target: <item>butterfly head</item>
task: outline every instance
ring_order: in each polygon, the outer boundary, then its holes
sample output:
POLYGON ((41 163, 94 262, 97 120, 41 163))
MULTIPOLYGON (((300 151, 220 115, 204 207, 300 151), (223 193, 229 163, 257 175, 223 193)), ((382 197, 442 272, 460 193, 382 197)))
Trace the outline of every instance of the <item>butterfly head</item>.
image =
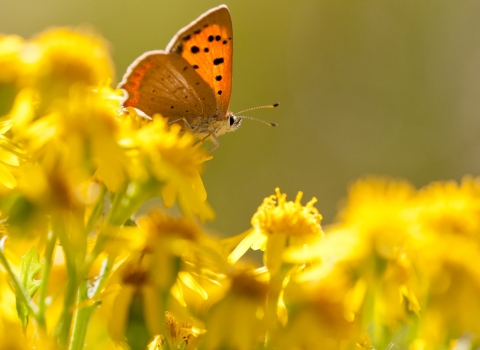
POLYGON ((227 117, 218 128, 215 134, 218 135, 222 135, 228 132, 236 131, 241 124, 243 118, 236 116, 231 112, 227 112, 227 117))

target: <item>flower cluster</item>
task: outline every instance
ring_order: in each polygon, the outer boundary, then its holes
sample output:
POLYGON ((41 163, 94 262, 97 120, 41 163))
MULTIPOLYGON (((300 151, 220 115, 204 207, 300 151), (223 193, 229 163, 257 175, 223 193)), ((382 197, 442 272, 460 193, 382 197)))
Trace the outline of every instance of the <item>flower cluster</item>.
POLYGON ((480 269, 475 262, 480 258, 480 180, 466 176, 461 183, 437 182, 418 190, 405 181, 371 176, 354 183, 333 225, 321 227, 322 216, 315 207, 316 197, 303 205, 301 191, 292 202, 278 188, 253 213, 250 230, 233 237, 220 239, 210 237, 201 223, 214 218, 200 174, 209 156, 191 134, 157 114, 147 121, 133 109, 120 107, 122 92, 111 88, 113 69, 104 41, 93 33, 54 28, 28 41, 16 36, 0 36, 0 246, 0 349, 262 349, 474 349, 480 345, 480 269), (260 251, 264 262, 251 262, 243 256, 250 249, 260 251), (151 199, 150 211, 141 205, 151 199))

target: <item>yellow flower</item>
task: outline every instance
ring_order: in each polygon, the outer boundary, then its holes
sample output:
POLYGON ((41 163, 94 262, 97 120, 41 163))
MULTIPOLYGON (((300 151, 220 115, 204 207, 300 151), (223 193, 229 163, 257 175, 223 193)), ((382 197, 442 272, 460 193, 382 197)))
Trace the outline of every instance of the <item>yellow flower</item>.
POLYGON ((164 350, 163 344, 168 344, 165 349, 196 349, 196 338, 198 335, 196 331, 192 326, 192 325, 186 322, 180 322, 170 313, 166 311, 166 330, 165 335, 156 336, 154 340, 149 345, 148 350, 164 350))
MULTIPOLYGON (((14 35, 0 35, 0 65, 2 68, 0 74, 0 86, 4 87, 9 85, 14 88, 21 84, 21 80, 25 73, 25 63, 22 59, 22 50, 24 47, 25 42, 21 37, 14 35)), ((4 98, 5 94, 1 97, 4 98)))
POLYGON ((304 207, 301 203, 303 193, 299 192, 294 202, 286 200, 286 194, 282 194, 277 187, 276 194, 264 199, 262 204, 252 218, 252 229, 247 232, 244 238, 228 257, 229 263, 235 263, 249 248, 265 250, 265 257, 266 265, 270 273, 275 274, 281 266, 283 260, 282 256, 286 247, 304 247, 317 241, 323 237, 323 232, 320 225, 322 216, 314 206, 317 199, 313 198, 304 207))
POLYGON ((9 119, 4 121, 0 121, 0 183, 4 185, 7 188, 12 189, 16 187, 17 181, 15 177, 12 173, 20 164, 20 159, 23 158, 24 153, 23 150, 16 146, 5 134, 11 129, 12 123, 9 119))
POLYGON ((453 234, 468 236, 476 239, 480 239, 480 180, 469 177, 465 177, 460 185, 452 181, 446 182, 435 182, 420 190, 418 198, 420 210, 419 219, 423 230, 440 235, 453 234))
MULTIPOLYGON (((193 136, 188 133, 180 134, 181 129, 177 123, 169 126, 166 119, 156 116, 153 120, 137 130, 133 135, 129 133, 120 143, 127 149, 137 167, 129 170, 141 179, 151 175, 161 183, 161 195, 165 206, 172 207, 176 201, 186 216, 191 217, 194 213, 204 220, 210 220, 214 218, 214 213, 206 201, 206 192, 200 176, 203 162, 210 158, 197 146, 193 146, 193 136)), ((134 113, 132 118, 139 118, 134 113)), ((131 109, 130 114, 135 112, 131 109)))
POLYGON ((425 303, 419 328, 419 337, 425 340, 429 345, 428 349, 435 349, 456 338, 460 338, 468 333, 474 335, 478 338, 480 334, 480 267, 473 262, 478 261, 480 254, 480 246, 473 238, 454 234, 445 236, 440 239, 433 237, 429 240, 425 240, 419 248, 423 248, 422 261, 419 270, 428 286, 428 298, 425 303))
POLYGON ((17 83, 19 90, 7 119, 2 122, 0 146, 0 181, 11 189, 19 183, 19 189, 31 201, 43 204, 49 203, 62 208, 77 204, 75 193, 94 173, 98 167, 104 181, 112 188, 119 187, 125 178, 127 160, 122 149, 117 143, 117 123, 119 101, 111 98, 115 94, 103 86, 111 81, 112 71, 109 55, 101 38, 90 34, 86 35, 64 29, 54 29, 45 32, 33 40, 26 42, 14 37, 3 38, 0 48, 0 60, 9 58, 15 64, 5 65, 6 70, 11 70, 10 74, 23 76, 17 83))
POLYGON ((160 317, 166 310, 167 302, 171 305, 170 294, 177 300, 176 305, 187 306, 183 296, 185 288, 194 291, 203 301, 209 297, 202 284, 209 283, 221 258, 212 253, 211 247, 202 247, 202 234, 198 226, 190 220, 173 218, 163 212, 155 211, 138 219, 139 229, 145 233, 145 239, 144 246, 139 250, 131 252, 124 262, 119 266, 110 284, 113 287, 117 282, 121 287, 113 307, 113 312, 119 315, 112 320, 110 328, 114 339, 121 339, 126 328, 130 305, 138 295, 141 298, 145 320, 150 334, 163 334, 163 325, 165 321, 160 317))
POLYGON ((350 349, 360 340, 361 336, 360 320, 353 317, 344 299, 352 298, 349 288, 349 279, 340 274, 315 285, 300 283, 289 283, 285 290, 286 301, 290 311, 288 321, 285 327, 277 329, 275 347, 279 349, 350 349))
POLYGON ((17 179, 20 191, 33 201, 44 205, 48 203, 59 208, 67 208, 71 205, 77 206, 84 204, 77 195, 86 182, 94 175, 98 168, 101 179, 114 188, 119 186, 126 178, 127 159, 122 149, 117 143, 115 138, 117 129, 116 114, 103 95, 94 92, 78 91, 78 94, 73 94, 67 103, 65 112, 55 111, 22 126, 18 125, 13 132, 15 139, 23 144, 29 159, 17 173, 17 179))
POLYGON ((345 295, 341 302, 344 308, 344 317, 349 320, 361 319, 370 320, 373 331, 372 337, 376 346, 385 347, 390 339, 389 331, 393 331, 399 324, 408 320, 420 311, 419 299, 423 286, 415 271, 416 254, 413 250, 414 235, 418 228, 417 222, 418 210, 416 206, 414 189, 408 183, 381 178, 370 177, 354 184, 350 190, 346 206, 339 216, 339 222, 328 229, 324 239, 307 252, 300 250, 290 250, 286 256, 288 260, 294 262, 302 261, 309 258, 318 262, 308 267, 298 277, 297 281, 317 285, 322 288, 336 280, 344 280, 342 292, 336 295, 345 295))
MULTIPOLYGON (((120 279, 120 288, 111 287, 111 291, 117 289, 118 292, 112 305, 110 322, 109 323, 109 331, 112 338, 115 342, 122 342, 125 338, 125 334, 128 330, 130 323, 136 321, 136 328, 146 329, 150 336, 138 337, 137 339, 127 339, 127 341, 133 341, 145 348, 148 343, 148 339, 153 335, 161 333, 163 329, 162 311, 164 308, 163 301, 151 280, 147 268, 141 263, 141 256, 132 256, 124 263, 118 271, 120 279), (133 318, 131 312, 139 312, 142 316, 133 318), (140 260, 137 264, 134 259, 140 260)), ((145 333, 141 331, 139 334, 145 333)))
POLYGON ((439 348, 453 339, 460 338, 465 335, 467 330, 471 334, 480 335, 480 305, 478 295, 480 295, 480 271, 478 264, 472 263, 480 258, 479 232, 480 228, 480 191, 479 180, 466 176, 459 185, 453 181, 445 182, 436 182, 429 185, 419 191, 418 199, 419 213, 418 217, 419 229, 413 248, 418 251, 419 257, 416 261, 416 268, 423 278, 427 297, 419 329, 418 344, 424 344, 425 349, 439 348))
POLYGON ((38 51, 38 59, 35 63, 34 84, 40 92, 42 105, 47 108, 53 103, 62 103, 60 99, 67 98, 70 92, 69 88, 75 85, 82 85, 86 87, 95 88, 101 85, 106 85, 110 83, 113 75, 113 71, 110 57, 106 48, 107 46, 103 39, 84 28, 82 32, 76 32, 67 28, 47 30, 31 41, 32 49, 38 51))
POLYGON ((256 348, 259 339, 263 338, 265 334, 265 305, 268 288, 267 284, 258 280, 248 273, 238 273, 233 276, 230 288, 225 297, 216 304, 209 310, 207 318, 207 332, 204 336, 203 349, 229 349, 248 350, 256 348))

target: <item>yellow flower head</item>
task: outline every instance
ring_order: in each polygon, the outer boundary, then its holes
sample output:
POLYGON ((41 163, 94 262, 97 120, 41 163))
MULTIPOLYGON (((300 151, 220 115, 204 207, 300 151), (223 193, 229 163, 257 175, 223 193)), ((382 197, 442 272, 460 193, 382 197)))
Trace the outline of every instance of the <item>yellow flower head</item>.
POLYGON ((214 271, 218 269, 218 260, 210 249, 202 246, 201 242, 202 234, 198 226, 190 220, 182 218, 174 218, 161 211, 154 211, 138 220, 140 228, 146 232, 148 236, 144 250, 144 261, 148 263, 151 274, 151 280, 160 289, 171 292, 181 305, 185 306, 184 293, 185 286, 194 292, 204 300, 208 299, 208 294, 199 282, 200 278, 211 279, 215 275, 214 271))
POLYGON ((341 348, 340 343, 347 348, 352 348, 356 341, 360 336, 358 332, 360 323, 349 306, 353 295, 347 292, 348 281, 342 275, 338 275, 333 278, 321 282, 315 285, 291 283, 285 288, 286 302, 290 307, 287 325, 278 334, 278 349, 292 349, 296 347, 307 349, 328 349, 341 348))
POLYGON ((168 344, 170 349, 184 348, 189 349, 193 349, 192 344, 193 337, 196 336, 195 332, 190 323, 186 322, 179 321, 170 313, 166 311, 166 323, 167 329, 165 335, 165 339, 168 344))
POLYGON ((414 201, 415 195, 415 188, 406 182, 386 178, 370 176, 363 180, 357 181, 350 189, 345 209, 340 212, 339 219, 342 226, 353 228, 360 235, 359 239, 366 245, 371 245, 378 255, 384 258, 394 258, 399 253, 397 249, 409 236, 411 227, 414 223, 417 214, 414 201))
POLYGON ((56 98, 69 93, 68 88, 75 84, 81 83, 86 86, 94 87, 110 82, 113 75, 113 71, 112 66, 105 42, 101 38, 85 30, 83 33, 64 28, 49 30, 41 34, 30 43, 36 47, 40 54, 36 66, 36 79, 39 88, 43 93, 50 90, 51 94, 47 97, 56 98))
POLYGON ((275 189, 276 194, 264 199, 264 200, 252 218, 251 223, 254 229, 260 231, 266 235, 273 235, 284 232, 293 237, 316 235, 323 235, 320 224, 322 216, 314 206, 318 199, 312 198, 304 207, 301 203, 303 193, 299 192, 294 202, 286 200, 286 194, 282 194, 279 188, 275 189))
POLYGON ((153 211, 146 216, 139 219, 139 225, 150 234, 151 239, 155 239, 161 237, 161 236, 168 237, 168 236, 179 239, 183 239, 193 241, 197 240, 200 234, 198 226, 192 222, 181 218, 174 218, 161 211, 153 211))
POLYGON ((474 334, 480 334, 480 305, 478 298, 480 291, 480 269, 477 263, 480 253, 479 237, 480 231, 480 191, 479 180, 469 177, 465 177, 460 184, 452 181, 446 182, 435 182, 420 190, 418 196, 419 213, 418 218, 420 233, 416 249, 421 252, 417 269, 421 271, 422 281, 428 286, 428 301, 422 313, 421 336, 433 348, 438 348, 448 340, 446 333, 452 338, 465 336, 465 330, 474 334))
POLYGON ((233 275, 231 286, 225 297, 216 304, 209 310, 207 320, 207 332, 204 337, 204 344, 206 349, 253 349, 258 339, 265 331, 265 304, 268 291, 268 284, 260 281, 253 277, 247 272, 241 272, 233 275))
MULTIPOLYGON (((412 260, 416 255, 412 250, 413 234, 418 229, 417 220, 418 212, 415 202, 416 194, 412 186, 404 182, 375 177, 370 177, 354 184, 350 190, 345 209, 340 213, 338 224, 329 228, 326 233, 325 238, 306 253, 299 250, 286 256, 294 262, 317 258, 317 262, 306 269, 297 277, 303 282, 311 283, 322 288, 338 281, 345 281, 340 286, 343 294, 342 303, 349 319, 354 317, 358 313, 366 313, 374 317, 377 327, 395 327, 420 309, 418 302, 418 282, 412 260), (374 300, 373 304, 368 304, 368 300, 374 300)), ((339 291, 334 295, 341 295, 339 291)))
POLYGON ((0 35, 0 67, 3 67, 0 71, 0 84, 17 85, 19 82, 25 71, 24 63, 21 57, 21 52, 24 44, 24 40, 21 37, 12 35, 6 36, 0 35))
POLYGON ((286 194, 282 194, 278 188, 276 188, 276 194, 266 198, 255 213, 251 221, 253 227, 248 232, 245 237, 229 256, 228 259, 230 263, 236 262, 249 248, 265 250, 265 261, 270 273, 276 273, 280 267, 283 260, 282 256, 285 248, 295 246, 301 247, 315 242, 323 237, 323 232, 320 225, 322 216, 314 206, 317 199, 313 198, 304 207, 301 203, 303 193, 299 192, 294 202, 286 200, 286 194))
POLYGON ((418 199, 420 210, 419 219, 425 230, 439 235, 450 234, 461 235, 478 239, 480 236, 480 180, 465 176, 460 185, 452 181, 446 182, 435 182, 419 191, 418 199))
POLYGON ((71 205, 84 205, 83 201, 79 202, 78 193, 98 170, 99 177, 110 187, 114 189, 125 180, 127 160, 122 147, 117 143, 118 123, 115 119, 117 115, 107 97, 106 93, 86 91, 81 88, 72 88, 70 97, 64 101, 63 111, 53 111, 32 121, 22 120, 22 116, 17 115, 12 116, 14 124, 13 135, 16 141, 22 144, 28 157, 28 161, 18 172, 19 189, 31 200, 45 206, 49 203, 62 208, 67 208, 71 205))
POLYGON ((25 158, 23 150, 20 148, 5 135, 11 128, 12 123, 9 119, 4 121, 0 121, 0 183, 8 189, 12 189, 16 187, 17 181, 14 175, 16 169, 20 164, 22 159, 25 158))
MULTIPOLYGON (((181 134, 181 128, 178 124, 168 125, 168 120, 156 115, 153 120, 137 130, 133 134, 129 132, 120 143, 131 151, 131 155, 134 160, 135 167, 129 170, 139 178, 147 178, 151 176, 162 184, 161 195, 165 206, 172 207, 176 201, 186 216, 198 215, 201 219, 208 220, 214 218, 214 213, 206 201, 206 192, 200 176, 202 169, 203 162, 209 158, 204 151, 197 146, 193 146, 193 136, 188 133, 181 134)), ((131 120, 127 118, 126 123, 131 126, 131 120)), ((129 113, 135 113, 131 109, 129 113)), ((139 117, 133 114, 133 118, 139 117)))

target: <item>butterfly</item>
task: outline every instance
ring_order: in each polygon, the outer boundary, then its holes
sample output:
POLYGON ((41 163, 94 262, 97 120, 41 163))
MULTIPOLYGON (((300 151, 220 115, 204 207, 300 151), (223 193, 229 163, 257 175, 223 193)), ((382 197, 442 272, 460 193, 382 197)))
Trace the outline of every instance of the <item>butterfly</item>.
POLYGON ((183 128, 204 139, 210 137, 214 143, 214 149, 219 146, 218 136, 235 130, 240 126, 242 119, 228 111, 232 87, 232 68, 233 36, 231 16, 227 6, 221 5, 208 11, 178 32, 168 44, 166 50, 157 50, 144 53, 131 64, 119 85, 126 93, 122 102, 123 107, 133 107, 150 117, 157 113, 168 118, 169 123, 179 123, 183 128))

